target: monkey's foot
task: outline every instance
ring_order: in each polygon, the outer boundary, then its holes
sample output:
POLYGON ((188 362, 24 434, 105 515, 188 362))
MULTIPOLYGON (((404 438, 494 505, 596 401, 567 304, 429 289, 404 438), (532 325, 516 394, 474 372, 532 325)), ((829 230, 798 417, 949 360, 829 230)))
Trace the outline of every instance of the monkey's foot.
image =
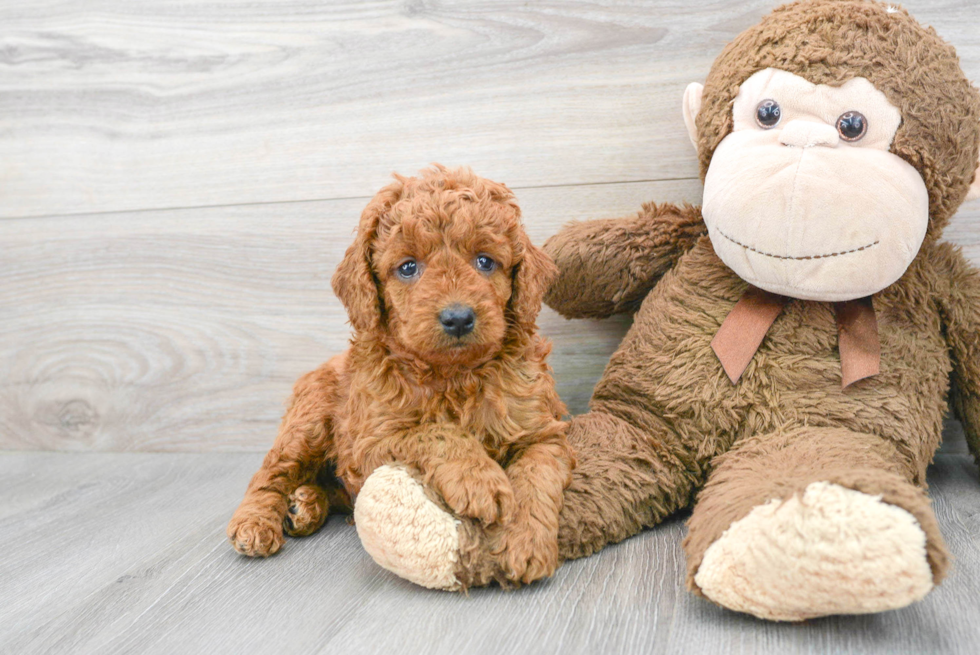
POLYGON ((706 597, 725 607, 769 620, 796 621, 827 615, 871 613, 900 608, 924 597, 933 588, 933 578, 926 552, 926 535, 912 514, 879 498, 824 481, 809 484, 801 495, 774 500, 757 507, 733 524, 707 549, 694 580, 706 597))
POLYGON ((368 477, 357 497, 354 509, 355 525, 364 548, 380 566, 411 582, 430 588, 456 591, 462 588, 456 574, 460 551, 459 521, 426 495, 423 484, 405 466, 387 465, 378 468, 368 477))

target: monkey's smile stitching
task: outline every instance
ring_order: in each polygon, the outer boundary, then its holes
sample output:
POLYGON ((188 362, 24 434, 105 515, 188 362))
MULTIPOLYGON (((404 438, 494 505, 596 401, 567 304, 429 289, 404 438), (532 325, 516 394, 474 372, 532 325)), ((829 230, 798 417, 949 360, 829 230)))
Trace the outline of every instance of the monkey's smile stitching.
POLYGON ((762 251, 742 243, 724 233, 722 230, 718 229, 718 233, 728 240, 737 245, 751 251, 771 258, 787 260, 809 260, 833 257, 848 254, 865 250, 879 244, 880 239, 860 247, 849 250, 832 253, 798 257, 788 256, 769 253, 762 251))

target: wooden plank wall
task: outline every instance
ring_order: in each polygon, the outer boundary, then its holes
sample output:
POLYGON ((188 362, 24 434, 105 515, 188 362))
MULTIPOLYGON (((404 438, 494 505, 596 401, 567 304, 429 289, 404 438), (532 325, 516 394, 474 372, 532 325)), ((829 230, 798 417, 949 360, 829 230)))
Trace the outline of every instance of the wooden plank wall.
MULTIPOLYGON (((431 162, 467 165, 516 189, 532 239, 540 243, 567 221, 628 214, 646 200, 699 202, 701 185, 678 107, 686 83, 701 80, 724 44, 774 6, 772 0, 688 2, 421 2, 182 0, 9 0, 0 6, 0 448, 29 450, 172 451, 256 451, 268 448, 293 379, 345 346, 348 335, 343 310, 328 285, 365 202, 395 172, 412 173, 431 162)), ((556 344, 552 360, 562 394, 573 412, 582 411, 603 366, 628 326, 628 319, 566 322, 546 309, 539 322, 556 344)), ((972 0, 912 0, 904 5, 956 46, 968 75, 980 81, 980 5, 972 0)), ((963 208, 946 233, 980 263, 980 202, 963 208)))

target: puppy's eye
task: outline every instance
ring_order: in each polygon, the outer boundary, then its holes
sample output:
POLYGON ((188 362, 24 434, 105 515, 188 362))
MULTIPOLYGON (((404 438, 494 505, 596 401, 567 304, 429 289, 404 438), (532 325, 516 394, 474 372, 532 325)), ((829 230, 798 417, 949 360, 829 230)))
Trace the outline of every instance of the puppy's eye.
POLYGON ((852 142, 860 140, 866 134, 868 127, 868 121, 861 113, 854 111, 847 111, 838 118, 837 125, 838 132, 844 141, 852 142))
POLYGON ((497 264, 493 259, 486 255, 478 255, 475 261, 475 265, 477 269, 483 272, 491 272, 495 269, 497 264))
POLYGON ((756 112, 756 122, 764 129, 770 129, 776 126, 779 122, 781 118, 781 109, 778 103, 774 100, 770 99, 766 99, 759 103, 756 112))
POLYGON ((396 270, 398 277, 407 280, 415 277, 418 273, 418 269, 419 269, 417 261, 413 259, 409 259, 399 264, 396 270))

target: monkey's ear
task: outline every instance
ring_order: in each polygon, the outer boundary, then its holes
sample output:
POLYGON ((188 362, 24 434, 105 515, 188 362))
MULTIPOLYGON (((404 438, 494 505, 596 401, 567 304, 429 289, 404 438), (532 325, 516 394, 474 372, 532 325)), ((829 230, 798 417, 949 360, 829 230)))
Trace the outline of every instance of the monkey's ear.
POLYGON ((348 248, 331 281, 332 288, 347 310, 351 325, 359 332, 373 331, 379 328, 382 322, 383 306, 377 281, 371 263, 371 244, 376 237, 381 217, 399 198, 402 188, 401 180, 385 188, 375 196, 362 213, 354 243, 348 248))
POLYGON ((980 199, 980 162, 978 162, 978 167, 975 173, 974 178, 966 197, 966 201, 980 199))
POLYGON ((701 107, 703 88, 702 84, 694 82, 689 84, 684 92, 683 101, 683 115, 685 123, 691 142, 697 150, 697 140, 696 119, 701 107))
POLYGON ((541 308, 543 296, 559 273, 557 267, 545 252, 532 244, 525 235, 523 239, 524 250, 523 257, 516 267, 509 305, 514 326, 529 333, 534 330, 537 316, 541 308))

